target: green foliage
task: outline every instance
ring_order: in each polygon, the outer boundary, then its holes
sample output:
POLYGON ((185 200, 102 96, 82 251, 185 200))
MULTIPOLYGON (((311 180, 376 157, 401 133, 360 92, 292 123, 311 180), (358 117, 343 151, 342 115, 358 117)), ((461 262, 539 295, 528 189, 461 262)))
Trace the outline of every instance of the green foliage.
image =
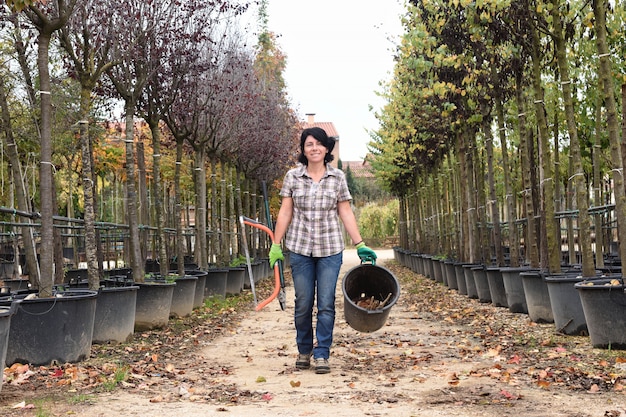
POLYGON ((247 261, 246 257, 240 254, 238 254, 237 257, 236 257, 230 261, 229 266, 232 267, 236 267, 247 264, 247 261))
POLYGON ((353 197, 357 206, 366 204, 370 202, 381 201, 387 201, 392 197, 389 192, 383 187, 381 185, 379 180, 372 178, 355 178, 355 193, 353 193, 353 197))
MULTIPOLYGON (((356 179, 350 167, 347 167, 345 171, 346 181, 351 194, 354 196, 360 193, 360 191, 356 182, 356 179)), ((341 167, 338 168, 342 169, 341 167)))
POLYGON ((385 204, 375 203, 369 203, 360 210, 358 222, 361 233, 364 240, 372 239, 381 240, 389 236, 396 235, 398 230, 398 223, 399 203, 397 199, 394 199, 385 204))

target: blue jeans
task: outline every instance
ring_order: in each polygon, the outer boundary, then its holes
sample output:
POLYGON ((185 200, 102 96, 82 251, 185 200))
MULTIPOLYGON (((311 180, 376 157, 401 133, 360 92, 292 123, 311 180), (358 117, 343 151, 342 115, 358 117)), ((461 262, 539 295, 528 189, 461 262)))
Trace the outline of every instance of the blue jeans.
POLYGON ((338 277, 343 258, 343 253, 318 258, 300 255, 292 252, 290 258, 295 294, 295 311, 294 315, 296 331, 296 340, 299 353, 304 354, 313 353, 313 358, 329 358, 330 348, 332 343, 335 318, 335 294, 338 277), (318 343, 313 345, 313 309, 317 292, 317 323, 315 335, 318 343))

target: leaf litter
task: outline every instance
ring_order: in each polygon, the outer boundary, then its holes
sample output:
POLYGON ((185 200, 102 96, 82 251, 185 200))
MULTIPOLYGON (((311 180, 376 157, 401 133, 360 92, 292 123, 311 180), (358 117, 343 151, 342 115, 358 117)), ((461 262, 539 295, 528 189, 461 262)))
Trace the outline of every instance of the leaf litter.
MULTIPOLYGON (((524 392, 535 388, 549 393, 576 392, 587 395, 614 394, 623 401, 626 372, 626 351, 593 349, 587 337, 560 335, 551 324, 532 323, 526 314, 511 313, 505 309, 471 299, 393 262, 384 265, 401 281, 402 293, 394 309, 403 311, 419 327, 419 331, 390 332, 383 328, 376 335, 340 332, 334 339, 339 357, 337 370, 344 379, 344 387, 324 395, 320 400, 330 402, 348 401, 390 405, 419 401, 433 407, 444 405, 514 406, 525 401, 524 392), (418 399, 405 390, 406 384, 425 384, 436 377, 446 382, 418 399), (376 388, 365 386, 364 380, 373 383, 376 388)), ((41 396, 56 398, 67 405, 68 394, 98 395, 119 390, 140 393, 154 403, 186 401, 215 404, 219 407, 275 401, 276 395, 263 387, 274 375, 258 376, 252 390, 245 384, 227 382, 229 377, 236 377, 236 371, 227 364, 220 364, 201 355, 202 349, 214 340, 237 334, 240 322, 253 311, 252 295, 247 291, 239 295, 231 308, 200 307, 192 316, 170 320, 167 328, 137 333, 129 343, 93 345, 89 359, 79 363, 34 367, 17 363, 4 371, 4 382, 0 396, 0 412, 5 416, 22 415, 41 396)), ((287 376, 289 390, 301 390, 304 385, 295 369, 287 367, 277 373, 287 376)), ((290 361, 289 347, 281 345, 263 352, 290 361)), ((256 283, 257 295, 261 297, 272 292, 270 279, 256 283)), ((608 408, 604 415, 626 416, 626 410, 608 408)), ((254 354, 247 353, 247 361, 254 361, 254 354)), ((286 269, 285 278, 289 284, 290 274, 286 269)))

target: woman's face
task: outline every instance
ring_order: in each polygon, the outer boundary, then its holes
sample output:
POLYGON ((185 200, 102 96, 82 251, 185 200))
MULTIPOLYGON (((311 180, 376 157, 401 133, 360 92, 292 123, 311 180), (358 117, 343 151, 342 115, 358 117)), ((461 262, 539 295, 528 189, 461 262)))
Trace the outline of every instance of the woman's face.
POLYGON ((318 140, 310 135, 305 139, 304 146, 304 155, 310 163, 317 162, 323 162, 327 152, 327 148, 318 140))

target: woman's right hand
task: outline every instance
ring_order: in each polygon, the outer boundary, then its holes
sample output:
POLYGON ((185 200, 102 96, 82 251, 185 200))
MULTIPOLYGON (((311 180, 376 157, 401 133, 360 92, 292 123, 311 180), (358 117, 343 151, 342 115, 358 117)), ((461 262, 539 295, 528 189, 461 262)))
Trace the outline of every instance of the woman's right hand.
POLYGON ((284 257, 281 246, 277 243, 273 243, 271 246, 269 253, 269 258, 270 268, 274 268, 275 263, 279 260, 284 261, 284 257))

